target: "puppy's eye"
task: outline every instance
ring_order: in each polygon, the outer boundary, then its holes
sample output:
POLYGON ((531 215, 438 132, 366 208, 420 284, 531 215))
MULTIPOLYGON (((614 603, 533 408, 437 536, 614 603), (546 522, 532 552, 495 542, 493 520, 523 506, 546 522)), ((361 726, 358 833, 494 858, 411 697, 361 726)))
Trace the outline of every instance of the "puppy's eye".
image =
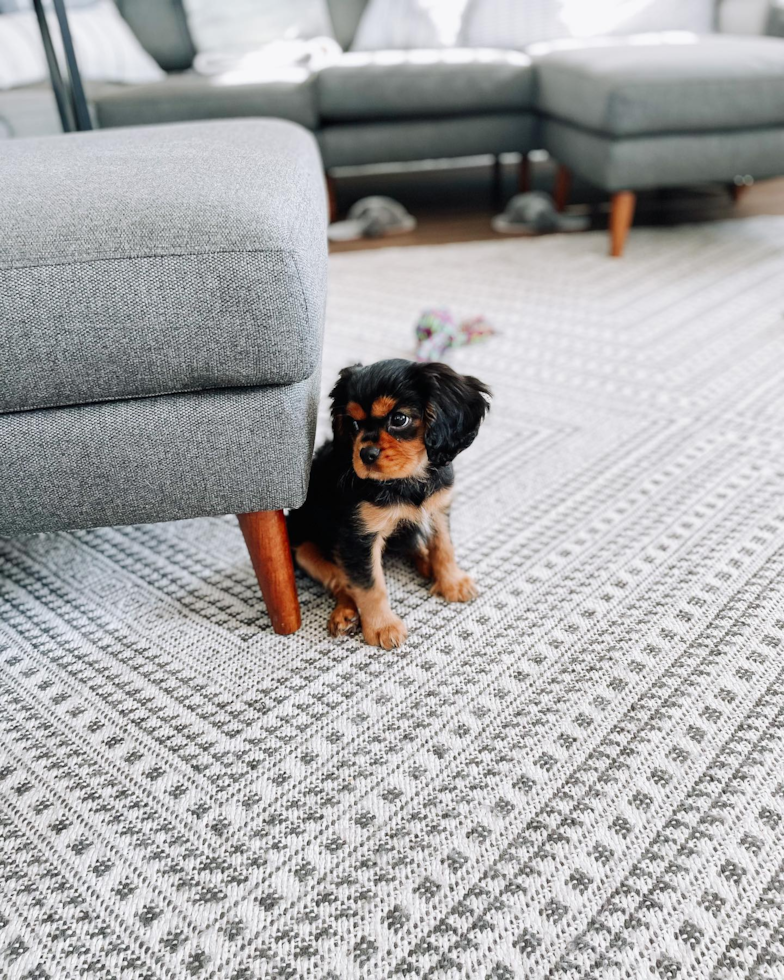
POLYGON ((350 417, 348 419, 350 430, 354 433, 358 432, 359 429, 359 425, 358 421, 350 417))
POLYGON ((411 419, 403 413, 396 412, 391 416, 389 424, 390 428, 399 429, 405 428, 411 423, 411 419))

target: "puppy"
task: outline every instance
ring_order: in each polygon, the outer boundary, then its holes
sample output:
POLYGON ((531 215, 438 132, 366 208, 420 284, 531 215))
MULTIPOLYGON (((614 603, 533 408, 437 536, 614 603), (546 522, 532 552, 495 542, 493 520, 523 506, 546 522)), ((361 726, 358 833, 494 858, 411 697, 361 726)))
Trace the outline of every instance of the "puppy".
POLYGON ((407 635, 406 625, 390 609, 381 559, 387 545, 409 553, 421 574, 432 581, 432 592, 450 601, 467 601, 477 596, 473 580, 457 566, 450 537, 448 515, 454 479, 452 460, 472 443, 489 406, 490 390, 476 378, 461 375, 442 363, 419 364, 394 358, 367 366, 357 365, 343 369, 331 393, 333 438, 315 454, 306 503, 289 514, 289 530, 298 566, 332 592, 337 602, 327 625, 333 636, 355 631, 360 624, 367 643, 389 649, 402 645, 407 635))

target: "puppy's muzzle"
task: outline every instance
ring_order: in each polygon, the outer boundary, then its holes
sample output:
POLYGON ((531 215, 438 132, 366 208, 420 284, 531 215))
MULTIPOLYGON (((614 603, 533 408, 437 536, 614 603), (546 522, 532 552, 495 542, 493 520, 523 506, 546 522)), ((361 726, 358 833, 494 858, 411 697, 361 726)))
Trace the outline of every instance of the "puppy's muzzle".
POLYGON ((361 449, 359 454, 362 461, 366 465, 370 466, 377 460, 380 455, 380 449, 374 446, 369 446, 361 449))

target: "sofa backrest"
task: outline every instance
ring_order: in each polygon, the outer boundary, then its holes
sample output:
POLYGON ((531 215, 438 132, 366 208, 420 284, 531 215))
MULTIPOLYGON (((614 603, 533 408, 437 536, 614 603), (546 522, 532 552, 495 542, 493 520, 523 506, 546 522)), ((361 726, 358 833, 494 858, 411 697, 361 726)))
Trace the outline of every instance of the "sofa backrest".
MULTIPOLYGON (((722 16, 726 16, 729 29, 743 33, 761 33, 764 28, 756 26, 758 21, 765 20, 759 11, 767 8, 770 0, 715 0, 715 8, 718 12, 719 22, 719 29, 723 29, 721 20, 722 16)), ((345 51, 349 49, 354 38, 360 19, 369 0, 326 0, 336 38, 345 51)), ((525 0, 509 0, 510 3, 525 2, 525 0)), ((784 0, 775 1, 784 5, 784 0)))
POLYGON ((737 34, 760 34, 765 33, 770 11, 775 5, 769 0, 718 0, 718 27, 720 31, 737 34))
POLYGON ((189 31, 182 0, 116 0, 119 10, 143 46, 165 71, 182 71, 191 67, 196 51, 189 31))
POLYGON ((344 50, 349 49, 354 38, 359 21, 364 10, 369 0, 327 0, 327 5, 333 27, 335 38, 344 50))

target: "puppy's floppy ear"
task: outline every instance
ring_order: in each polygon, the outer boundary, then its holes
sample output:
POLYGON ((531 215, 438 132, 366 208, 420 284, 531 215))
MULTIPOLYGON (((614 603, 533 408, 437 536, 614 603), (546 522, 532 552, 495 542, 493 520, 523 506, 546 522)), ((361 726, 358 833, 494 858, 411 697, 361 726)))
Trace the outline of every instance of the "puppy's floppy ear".
POLYGON ((419 367, 426 389, 427 407, 425 413, 426 428, 424 440, 429 459, 435 466, 442 466, 451 461, 474 441, 481 423, 489 407, 490 389, 475 377, 460 375, 447 365, 440 363, 430 363, 419 367))
POLYGON ((338 379, 330 392, 332 425, 334 438, 339 439, 345 435, 342 416, 348 400, 349 388, 349 382, 356 370, 362 366, 358 363, 344 368, 339 373, 338 379))

